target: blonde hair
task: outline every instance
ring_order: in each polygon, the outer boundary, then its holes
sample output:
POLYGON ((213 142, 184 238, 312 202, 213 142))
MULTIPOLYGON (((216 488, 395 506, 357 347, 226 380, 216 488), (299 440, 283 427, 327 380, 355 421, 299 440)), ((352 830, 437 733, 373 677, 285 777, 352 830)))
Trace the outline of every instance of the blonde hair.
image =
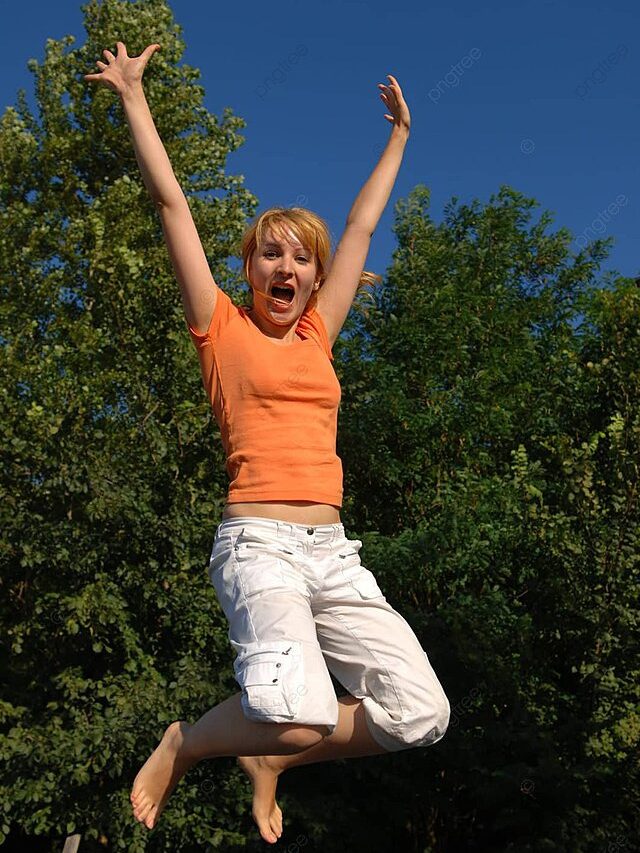
MULTIPOLYGON (((316 279, 321 284, 317 290, 312 291, 304 310, 309 311, 315 307, 318 293, 327 277, 332 261, 331 241, 328 225, 324 219, 308 209, 300 207, 271 207, 256 217, 246 229, 241 239, 241 249, 244 276, 249 285, 249 263, 255 249, 263 243, 265 231, 270 228, 275 236, 285 239, 284 229, 288 226, 295 236, 303 246, 313 252, 316 263, 316 279)), ((382 281, 382 276, 363 270, 355 295, 363 294, 373 300, 372 294, 366 289, 382 281)), ((363 308, 364 314, 368 312, 363 308)))

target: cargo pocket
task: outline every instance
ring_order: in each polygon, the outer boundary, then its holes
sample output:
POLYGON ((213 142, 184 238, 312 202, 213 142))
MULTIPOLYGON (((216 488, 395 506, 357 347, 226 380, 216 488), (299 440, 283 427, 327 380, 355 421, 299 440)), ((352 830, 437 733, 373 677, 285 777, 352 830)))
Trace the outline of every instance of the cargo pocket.
POLYGON ((282 570, 282 560, 292 557, 293 551, 287 549, 281 541, 274 541, 261 538, 243 531, 236 539, 234 545, 234 556, 236 569, 240 586, 246 598, 271 590, 283 589, 288 586, 282 570))
POLYGON ((233 663, 236 680, 242 689, 241 705, 247 718, 256 721, 287 722, 295 717, 301 696, 304 695, 304 677, 302 651, 300 641, 271 641, 246 644, 233 663))
POLYGON ((361 540, 351 540, 348 545, 342 550, 337 555, 344 580, 355 590, 362 599, 370 599, 380 597, 384 597, 373 573, 362 565, 359 554, 362 544, 361 540))

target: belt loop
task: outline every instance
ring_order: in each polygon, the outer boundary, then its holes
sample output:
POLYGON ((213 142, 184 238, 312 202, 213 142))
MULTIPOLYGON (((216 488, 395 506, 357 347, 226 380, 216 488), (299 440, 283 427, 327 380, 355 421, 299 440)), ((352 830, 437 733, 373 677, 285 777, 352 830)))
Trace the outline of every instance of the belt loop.
POLYGON ((281 521, 277 520, 277 534, 279 538, 282 533, 285 538, 289 538, 292 534, 293 529, 291 523, 281 521))

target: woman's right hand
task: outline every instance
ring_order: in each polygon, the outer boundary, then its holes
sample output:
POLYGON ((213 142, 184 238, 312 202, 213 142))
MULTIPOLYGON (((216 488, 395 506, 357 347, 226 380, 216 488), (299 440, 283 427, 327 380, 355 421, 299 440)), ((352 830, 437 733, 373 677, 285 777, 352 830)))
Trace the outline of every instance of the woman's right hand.
POLYGON ((160 49, 160 44, 149 44, 138 57, 129 57, 124 43, 116 42, 117 51, 115 55, 107 49, 102 51, 107 63, 97 60, 96 65, 101 69, 99 73, 84 75, 84 79, 89 82, 96 82, 104 85, 121 95, 130 89, 141 83, 144 70, 150 58, 156 50, 160 49))

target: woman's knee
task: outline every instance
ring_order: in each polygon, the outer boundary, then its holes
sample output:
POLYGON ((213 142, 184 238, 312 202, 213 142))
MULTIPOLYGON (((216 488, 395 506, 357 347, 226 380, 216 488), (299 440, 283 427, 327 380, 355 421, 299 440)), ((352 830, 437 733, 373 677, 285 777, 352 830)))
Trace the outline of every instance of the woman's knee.
POLYGON ((400 709, 394 707, 391 711, 369 697, 362 702, 370 719, 370 724, 374 731, 374 737, 388 752, 433 745, 443 738, 448 727, 450 718, 450 704, 443 691, 427 692, 422 698, 416 697, 412 707, 400 709))
POLYGON ((437 743, 445 736, 450 720, 450 705, 446 695, 442 693, 430 694, 422 706, 415 709, 413 714, 409 715, 400 733, 400 737, 406 748, 424 747, 437 743))

